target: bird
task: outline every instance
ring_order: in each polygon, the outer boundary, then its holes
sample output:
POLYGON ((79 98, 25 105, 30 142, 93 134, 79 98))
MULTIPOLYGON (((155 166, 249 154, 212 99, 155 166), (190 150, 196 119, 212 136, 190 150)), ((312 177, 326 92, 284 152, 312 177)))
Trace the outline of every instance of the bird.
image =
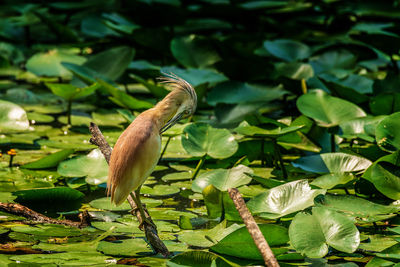
POLYGON ((172 90, 159 102, 153 107, 139 114, 120 136, 115 144, 110 157, 107 187, 107 195, 111 195, 111 202, 118 206, 122 204, 130 194, 135 202, 143 220, 150 224, 155 225, 146 217, 140 198, 140 190, 142 185, 157 165, 161 152, 161 135, 181 119, 189 117, 195 112, 197 105, 197 96, 193 87, 185 80, 171 73, 167 74, 160 78, 161 82, 168 85, 172 90), (131 194, 134 190, 135 194, 131 194))

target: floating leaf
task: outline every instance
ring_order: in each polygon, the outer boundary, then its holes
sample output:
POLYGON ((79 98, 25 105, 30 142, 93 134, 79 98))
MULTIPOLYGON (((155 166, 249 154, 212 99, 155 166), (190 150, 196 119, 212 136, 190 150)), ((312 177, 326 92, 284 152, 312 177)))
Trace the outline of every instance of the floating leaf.
POLYGON ((351 181, 355 180, 356 178, 353 174, 349 173, 329 173, 331 174, 326 174, 316 178, 310 184, 318 187, 324 189, 331 189, 339 185, 345 185, 351 181))
POLYGON ((295 132, 304 127, 302 126, 292 126, 284 127, 278 126, 274 127, 271 129, 266 129, 255 126, 250 125, 245 121, 243 121, 239 126, 234 129, 234 131, 240 134, 248 136, 262 136, 275 138, 290 133, 295 132))
POLYGON ((247 173, 252 174, 253 170, 248 167, 243 165, 239 165, 231 169, 218 169, 206 172, 197 177, 193 182, 192 187, 192 191, 201 193, 207 186, 211 184, 221 191, 226 191, 230 188, 235 188, 247 184, 252 180, 250 176, 247 175, 247 173))
POLYGON ((281 98, 285 94, 289 92, 285 91, 281 85, 275 87, 271 87, 256 85, 246 83, 234 82, 230 81, 219 84, 212 89, 207 95, 207 103, 214 106, 218 103, 235 104, 241 103, 258 102, 269 102, 281 98))
POLYGON ((56 95, 62 97, 67 100, 71 100, 85 97, 90 95, 94 93, 100 86, 97 82, 89 86, 82 88, 80 88, 70 84, 66 84, 46 83, 46 86, 56 95))
POLYGON ((101 241, 98 245, 97 250, 101 252, 106 255, 109 255, 121 257, 121 256, 128 257, 148 255, 152 254, 152 250, 147 244, 145 240, 140 238, 136 238, 134 239, 129 239, 114 241, 115 242, 101 241))
POLYGON ((179 254, 175 256, 167 262, 167 266, 172 267, 177 267, 192 266, 194 262, 198 266, 232 266, 225 259, 218 255, 210 252, 194 250, 195 251, 189 251, 179 254))
POLYGON ((303 212, 298 213, 294 218, 289 228, 289 235, 291 243, 296 250, 297 251, 311 258, 317 258, 324 257, 328 252, 328 245, 340 251, 351 253, 355 251, 359 245, 360 241, 360 234, 353 222, 347 217, 335 211, 320 207, 313 207, 311 215, 303 212))
MULTIPOLYGON (((262 260, 263 259, 258 249, 248 231, 246 227, 244 226, 226 236, 215 245, 210 248, 213 251, 219 253, 242 258, 262 260)), ((289 240, 288 232, 286 228, 278 225, 266 224, 258 224, 259 227, 262 233, 271 247, 276 246, 282 245, 286 244, 289 240)))
POLYGON ((93 149, 89 154, 84 156, 80 156, 61 162, 58 167, 57 172, 61 175, 67 177, 84 177, 84 176, 95 179, 95 184, 100 184, 106 182, 108 175, 108 165, 103 155, 99 149, 93 149))
POLYGON ((29 129, 29 122, 27 118, 27 115, 24 109, 17 105, 8 101, 0 100, 0 132, 15 131, 23 131, 29 129))
POLYGON ((337 125, 345 121, 361 117, 365 117, 366 113, 360 108, 354 104, 345 100, 335 97, 328 95, 324 91, 320 90, 315 90, 299 97, 296 104, 299 110, 305 115, 309 117, 314 119, 320 126, 325 127, 332 127, 337 125))
POLYGON ((295 80, 300 80, 304 79, 306 80, 314 76, 314 73, 311 65, 303 63, 297 62, 293 62, 289 63, 279 63, 275 65, 276 71, 282 76, 295 80))
POLYGON ((188 153, 193 156, 199 157, 207 155, 214 158, 220 159, 227 158, 233 155, 238 149, 238 145, 233 135, 226 129, 217 129, 212 127, 208 124, 204 123, 194 123, 196 124, 191 124, 185 127, 181 139, 182 145, 187 152, 188 153))
POLYGON ((172 53, 177 60, 184 66, 188 68, 203 68, 212 65, 220 60, 218 53, 214 50, 208 42, 200 37, 193 34, 188 36, 174 38, 171 42, 171 49, 172 53))
POLYGON ((339 152, 334 153, 324 153, 317 155, 302 157, 293 162, 292 161, 292 165, 307 171, 317 173, 338 173, 354 172, 363 171, 367 169, 372 163, 371 161, 365 158, 358 156, 350 154, 339 152))
POLYGON ((294 61, 303 59, 308 57, 311 53, 310 48, 306 45, 302 43, 296 41, 285 39, 278 39, 273 41, 265 41, 263 45, 266 50, 273 55, 278 58, 282 59, 286 61, 294 61))
POLYGON ((70 154, 74 153, 74 149, 65 149, 67 150, 62 150, 45 157, 33 162, 31 162, 21 166, 21 168, 32 169, 44 169, 56 167, 58 163, 66 159, 70 154))
POLYGON ((400 126, 400 111, 385 118, 377 125, 376 130, 376 141, 380 147, 384 150, 389 152, 393 152, 400 148, 400 135, 398 134, 398 130, 400 126))
POLYGON ((247 204, 248 208, 254 213, 262 217, 274 219, 302 210, 311 206, 314 204, 314 198, 320 194, 325 194, 326 191, 321 189, 311 189, 311 188, 306 180, 298 180, 281 185, 273 188, 252 198, 247 204))

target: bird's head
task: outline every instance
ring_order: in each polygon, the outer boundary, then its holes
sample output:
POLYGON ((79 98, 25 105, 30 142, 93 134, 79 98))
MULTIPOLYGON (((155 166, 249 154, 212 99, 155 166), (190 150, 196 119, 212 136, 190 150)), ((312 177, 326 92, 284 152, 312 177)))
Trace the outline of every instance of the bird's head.
POLYGON ((163 101, 166 100, 169 104, 173 106, 174 113, 172 115, 162 128, 161 127, 160 133, 163 133, 179 121, 180 119, 189 117, 195 112, 197 105, 197 97, 196 93, 194 89, 188 82, 181 78, 173 74, 169 74, 162 78, 162 82, 167 84, 173 88, 173 91, 168 94, 163 101))

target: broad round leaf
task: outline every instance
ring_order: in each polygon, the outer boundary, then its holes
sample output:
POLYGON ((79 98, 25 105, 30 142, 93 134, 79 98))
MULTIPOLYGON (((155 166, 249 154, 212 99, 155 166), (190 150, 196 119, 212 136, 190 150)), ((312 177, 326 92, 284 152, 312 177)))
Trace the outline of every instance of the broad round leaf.
POLYGON ((400 200, 400 178, 398 174, 398 167, 389 163, 384 162, 380 162, 372 166, 371 176, 369 180, 373 183, 376 188, 383 194, 388 197, 395 200, 400 200))
POLYGON ((328 94, 321 90, 315 90, 299 97, 296 104, 301 113, 315 120, 320 126, 325 127, 332 127, 337 125, 345 121, 350 120, 361 117, 365 117, 366 113, 360 108, 356 105, 352 103, 342 99, 328 95, 328 94))
POLYGON ((289 63, 279 63, 275 65, 276 70, 279 74, 279 75, 295 80, 300 80, 304 79, 306 80, 314 76, 314 73, 312 68, 311 65, 303 63, 297 62, 293 62, 289 63))
POLYGON ((311 189, 311 188, 306 180, 298 180, 278 186, 256 196, 246 203, 248 207, 253 213, 258 214, 262 217, 274 219, 299 211, 314 205, 314 198, 320 194, 325 194, 326 190, 320 189, 311 189))
POLYGON ((88 155, 75 157, 69 160, 64 161, 60 163, 57 170, 60 175, 67 177, 85 177, 93 178, 93 184, 99 184, 103 183, 107 181, 108 171, 108 165, 104 157, 99 149, 93 149, 88 155))
POLYGON ((317 173, 335 173, 356 172, 366 170, 372 163, 371 161, 365 158, 359 156, 338 152, 336 153, 325 153, 317 155, 302 157, 293 162, 292 161, 292 165, 307 171, 317 173))
POLYGON ((59 50, 55 49, 49 51, 45 53, 38 53, 34 55, 27 61, 26 66, 27 70, 37 75, 50 76, 57 76, 67 78, 72 78, 72 73, 65 68, 65 67, 61 65, 61 62, 67 62, 76 64, 81 65, 87 60, 83 57, 77 55, 66 50, 59 50))
POLYGON ((192 250, 194 251, 189 251, 179 254, 175 256, 167 262, 167 266, 172 267, 180 267, 193 266, 194 262, 198 266, 204 267, 207 266, 232 266, 225 259, 218 255, 207 251, 192 250))
POLYGON ((220 58, 218 54, 206 40, 202 39, 193 34, 188 36, 174 38, 171 42, 171 50, 174 57, 184 66, 188 68, 203 68, 211 65, 220 60, 220 58))
MULTIPOLYGON (((263 259, 258 249, 248 231, 246 227, 244 226, 226 236, 215 245, 210 248, 212 250, 219 253, 241 258, 262 260, 263 259)), ((286 228, 278 225, 268 224, 260 224, 259 227, 262 233, 268 242, 269 246, 277 246, 286 244, 289 240, 288 232, 286 228)))
POLYGON ((294 61, 303 59, 308 57, 311 53, 311 49, 306 45, 302 43, 296 41, 284 39, 280 39, 272 41, 264 41, 264 48, 270 53, 276 57, 282 59, 286 61, 294 61))
POLYGON ((193 182, 192 186, 192 190, 199 193, 203 192, 204 188, 211 184, 221 191, 226 191, 230 188, 235 188, 249 183, 253 179, 245 173, 253 174, 253 170, 249 167, 242 165, 237 166, 231 169, 218 169, 206 172, 197 177, 193 182))
POLYGON ((246 121, 242 121, 239 126, 234 129, 234 131, 240 134, 248 136, 263 136, 275 138, 281 136, 294 132, 295 132, 303 128, 303 125, 297 126, 292 126, 284 127, 276 126, 275 128, 271 129, 266 129, 255 126, 249 125, 246 121))
POLYGON ((192 156, 201 157, 207 155, 213 158, 221 159, 230 157, 237 151, 238 145, 233 135, 226 129, 216 129, 205 123, 194 123, 196 124, 191 124, 184 128, 183 133, 181 139, 183 148, 192 156))
POLYGON ((46 86, 56 95, 62 97, 67 100, 71 100, 80 98, 85 97, 95 92, 100 86, 99 84, 95 83, 90 86, 84 87, 85 88, 80 88, 73 85, 69 84, 46 83, 46 86))
POLYGON ((207 103, 214 106, 218 103, 233 104, 245 103, 254 102, 267 102, 275 100, 281 98, 285 94, 289 92, 285 91, 281 85, 274 87, 263 86, 250 84, 246 83, 229 81, 219 84, 210 91, 207 95, 207 103))
POLYGON ((400 148, 400 135, 399 131, 400 127, 400 111, 385 118, 377 125, 376 130, 376 141, 380 147, 384 150, 389 152, 393 152, 400 148))
POLYGON ((21 168, 32 169, 44 169, 56 167, 58 163, 66 159, 70 154, 74 153, 74 149, 65 149, 44 157, 36 161, 32 162, 26 164, 21 166, 21 168))
POLYGON ((360 234, 353 222, 347 217, 335 211, 320 207, 314 207, 311 214, 301 212, 295 216, 289 228, 289 235, 291 243, 296 250, 297 251, 311 258, 317 258, 324 257, 328 252, 328 245, 340 251, 351 253, 355 251, 359 245, 360 241, 360 234))
POLYGON ((332 195, 328 194, 324 196, 318 196, 315 200, 316 206, 320 206, 329 209, 341 212, 352 218, 356 217, 362 221, 372 222, 376 220, 375 216, 378 215, 392 214, 400 210, 400 206, 390 205, 385 205, 377 204, 362 198, 351 195, 332 195))
POLYGON ((27 115, 24 109, 17 105, 8 101, 0 100, 0 132, 15 131, 20 131, 27 130, 29 127, 29 122, 27 118, 27 115))
POLYGON ((188 82, 193 86, 196 87, 200 85, 208 83, 210 84, 214 84, 226 81, 229 79, 224 75, 214 70, 208 69, 183 69, 173 66, 167 66, 169 67, 165 67, 161 68, 161 72, 166 73, 173 73, 182 78, 188 82))
POLYGON ((344 185, 351 181, 355 180, 356 178, 353 174, 349 173, 330 173, 321 176, 313 180, 310 184, 318 187, 324 189, 331 189, 338 185, 344 185))
POLYGON ((147 254, 152 254, 152 249, 148 245, 144 239, 139 238, 131 239, 120 240, 116 242, 112 242, 102 241, 97 245, 97 250, 105 254, 106 255, 131 257, 136 256, 147 254))

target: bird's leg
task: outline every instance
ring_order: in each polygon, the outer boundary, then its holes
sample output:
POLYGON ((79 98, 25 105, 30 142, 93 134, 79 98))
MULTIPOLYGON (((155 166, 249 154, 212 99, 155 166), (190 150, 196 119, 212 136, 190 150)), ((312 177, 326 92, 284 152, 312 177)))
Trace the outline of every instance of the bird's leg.
POLYGON ((134 191, 136 193, 130 193, 130 194, 136 205, 137 206, 136 209, 139 210, 142 220, 142 221, 139 226, 140 230, 141 229, 143 228, 143 223, 145 222, 150 225, 152 225, 156 230, 156 226, 149 216, 148 218, 147 216, 140 199, 140 188, 142 187, 140 187, 134 191))

